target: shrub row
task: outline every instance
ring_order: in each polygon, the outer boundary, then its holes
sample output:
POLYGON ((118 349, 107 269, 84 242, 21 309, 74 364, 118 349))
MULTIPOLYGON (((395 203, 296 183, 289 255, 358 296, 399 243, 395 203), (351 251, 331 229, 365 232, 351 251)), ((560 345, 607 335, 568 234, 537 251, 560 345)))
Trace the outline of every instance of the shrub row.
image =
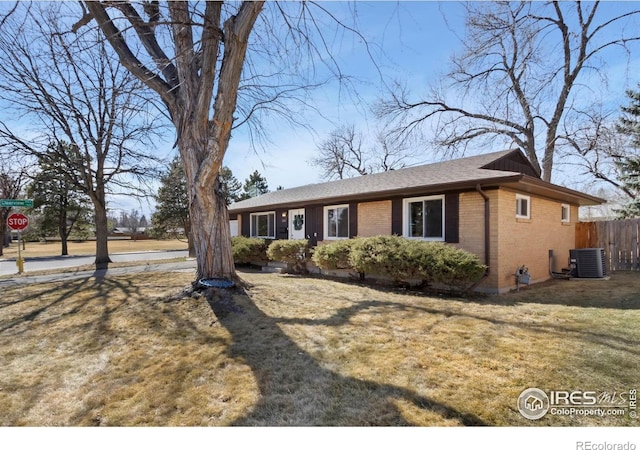
POLYGON ((421 280, 426 284, 437 283, 461 289, 480 279, 487 267, 479 263, 478 257, 468 252, 443 243, 409 240, 396 236, 377 236, 368 238, 359 238, 326 244, 316 248, 313 255, 313 262, 322 269, 331 270, 345 268, 364 274, 387 277, 397 282, 406 282, 410 280, 421 280))
MULTIPOLYGON (((440 242, 429 242, 410 240, 396 236, 378 236, 337 241, 317 247, 313 250, 312 260, 319 268, 327 270, 349 269, 359 273, 363 278, 365 274, 376 276, 388 277, 396 282, 407 282, 411 280, 420 280, 425 284, 437 283, 461 289, 480 279, 487 267, 479 263, 477 256, 465 251, 440 242)), ((310 253, 307 240, 285 240, 267 241, 261 239, 238 236, 231 239, 235 264, 245 264, 270 260, 285 262, 290 273, 306 273, 306 262, 310 253)))
POLYGON ((278 240, 274 241, 256 238, 250 238, 242 236, 237 236, 232 238, 232 251, 235 264, 244 264, 257 263, 269 261, 280 261, 288 264, 287 271, 295 273, 302 273, 306 272, 306 263, 309 252, 308 244, 308 240, 278 240))

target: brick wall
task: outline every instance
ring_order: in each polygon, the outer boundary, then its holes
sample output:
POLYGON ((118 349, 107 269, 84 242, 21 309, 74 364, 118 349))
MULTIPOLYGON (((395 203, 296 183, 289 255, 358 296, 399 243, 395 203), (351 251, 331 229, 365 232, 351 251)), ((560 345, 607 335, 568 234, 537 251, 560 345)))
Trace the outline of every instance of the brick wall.
POLYGON ((480 194, 476 192, 462 192, 459 197, 459 243, 451 245, 460 248, 475 254, 480 258, 481 263, 486 264, 484 260, 485 255, 484 248, 484 200, 480 194))
MULTIPOLYGON (((515 288, 515 280, 514 273, 519 266, 525 264, 529 269, 532 282, 544 281, 549 278, 549 249, 553 250, 554 254, 552 270, 558 271, 567 266, 569 250, 575 247, 575 227, 578 217, 578 205, 570 205, 570 223, 562 223, 561 218, 561 208, 562 202, 541 197, 530 195, 530 219, 516 219, 516 193, 529 194, 501 188, 484 191, 490 202, 490 275, 479 284, 478 288, 490 292, 505 292, 515 288)), ((484 264, 484 199, 477 191, 460 193, 460 223, 459 232, 460 242, 453 245, 477 255, 484 264)), ((358 236, 364 237, 391 234, 392 226, 392 202, 387 200, 359 203, 357 208, 358 236)))
POLYGON ((362 237, 368 237, 380 235, 388 235, 392 234, 392 203, 390 199, 383 201, 379 201, 359 203, 357 207, 357 221, 358 225, 357 236, 362 237))
POLYGON ((493 292, 498 291, 498 277, 496 269, 498 265, 498 254, 496 248, 498 240, 498 230, 496 225, 499 212, 499 189, 483 190, 489 198, 490 212, 490 262, 485 261, 485 234, 484 230, 485 220, 485 200, 477 191, 460 193, 460 243, 454 245, 478 256, 481 263, 489 265, 489 276, 478 285, 478 289, 493 292))
POLYGON ((575 226, 578 216, 578 205, 571 205, 570 222, 564 224, 561 220, 561 208, 562 202, 530 195, 530 219, 516 219, 516 191, 499 189, 497 203, 499 215, 492 217, 492 253, 499 255, 499 262, 492 275, 497 278, 497 286, 500 291, 505 291, 515 287, 514 271, 521 265, 528 266, 532 283, 549 279, 549 249, 554 251, 552 270, 558 271, 567 266, 569 250, 575 246, 575 226), (493 240, 493 235, 496 231, 498 240, 493 240))

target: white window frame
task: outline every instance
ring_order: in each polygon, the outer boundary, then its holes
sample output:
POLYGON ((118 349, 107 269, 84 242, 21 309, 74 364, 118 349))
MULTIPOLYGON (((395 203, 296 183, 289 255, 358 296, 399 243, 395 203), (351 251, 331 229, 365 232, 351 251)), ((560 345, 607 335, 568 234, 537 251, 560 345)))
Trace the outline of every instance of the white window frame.
POLYGON ((571 219, 571 208, 569 204, 561 204, 561 222, 564 223, 570 223, 571 219), (566 209, 566 218, 562 216, 564 216, 564 212, 566 209))
POLYGON ((446 227, 445 229, 446 222, 445 215, 445 195, 436 195, 434 196, 427 196, 408 198, 403 198, 403 236, 408 239, 430 241, 445 242, 446 227), (438 237, 414 237, 410 236, 410 203, 414 203, 427 201, 432 200, 442 200, 442 236, 438 237))
MULTIPOLYGON (((340 205, 335 205, 325 206, 323 209, 323 236, 324 240, 338 240, 349 239, 349 231, 345 237, 335 236, 329 236, 329 227, 328 210, 336 210, 340 208, 347 208, 347 230, 349 230, 350 225, 349 220, 349 204, 342 204, 340 205)), ((337 234, 338 229, 335 233, 337 234)))
POLYGON ((267 239, 275 239, 276 231, 276 224, 275 211, 264 211, 266 212, 250 213, 250 237, 256 238, 267 239), (258 230, 254 230, 253 221, 253 216, 266 216, 272 215, 273 219, 272 223, 272 227, 273 235, 271 236, 263 236, 253 235, 258 230))
POLYGON ((516 218, 521 219, 530 219, 531 215, 531 197, 527 195, 517 194, 516 195, 516 218), (520 207, 520 201, 522 200, 526 200, 527 202, 527 209, 526 214, 521 214, 519 213, 520 207))

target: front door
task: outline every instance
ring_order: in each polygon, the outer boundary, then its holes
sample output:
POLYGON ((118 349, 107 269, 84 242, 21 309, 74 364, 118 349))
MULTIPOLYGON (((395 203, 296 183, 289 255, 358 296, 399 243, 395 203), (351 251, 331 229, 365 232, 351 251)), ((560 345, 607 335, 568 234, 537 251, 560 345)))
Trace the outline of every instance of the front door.
POLYGON ((305 230, 305 212, 304 208, 302 209, 295 209, 289 210, 289 239, 306 239, 305 230))

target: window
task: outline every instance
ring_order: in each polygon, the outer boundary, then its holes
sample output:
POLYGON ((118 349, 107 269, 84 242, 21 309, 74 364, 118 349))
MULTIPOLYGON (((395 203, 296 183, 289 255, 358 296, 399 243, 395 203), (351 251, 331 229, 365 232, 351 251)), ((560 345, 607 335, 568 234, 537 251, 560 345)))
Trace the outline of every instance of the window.
POLYGON ((324 208, 324 227, 325 231, 324 235, 325 239, 332 240, 349 238, 349 209, 348 205, 338 205, 336 206, 328 206, 324 208))
POLYGON ((444 241, 444 221, 445 217, 444 210, 444 195, 439 196, 434 196, 405 199, 403 203, 404 237, 428 240, 444 241))
POLYGON ((570 205, 566 204, 562 204, 561 207, 561 221, 564 222, 570 222, 570 205))
POLYGON ((266 212, 264 213, 254 213, 250 215, 250 223, 251 221, 250 233, 251 237, 264 238, 275 238, 275 212, 266 212))
POLYGON ((530 197, 524 195, 516 194, 516 218, 526 219, 530 219, 530 197))

